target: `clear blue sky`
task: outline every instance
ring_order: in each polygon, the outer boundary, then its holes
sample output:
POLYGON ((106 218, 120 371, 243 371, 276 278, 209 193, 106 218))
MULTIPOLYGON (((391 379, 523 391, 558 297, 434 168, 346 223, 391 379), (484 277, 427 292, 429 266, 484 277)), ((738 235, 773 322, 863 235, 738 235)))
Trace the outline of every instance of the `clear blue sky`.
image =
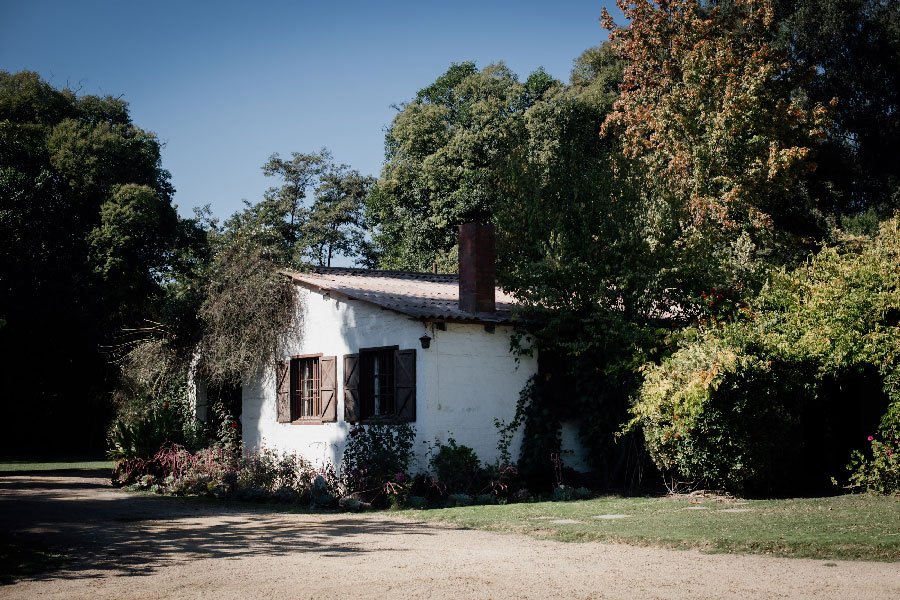
POLYGON ((538 66, 567 82, 572 62, 583 50, 607 38, 598 21, 602 6, 613 6, 612 0, 512 1, 410 1, 178 2, 0 0, 0 70, 35 70, 57 87, 67 86, 82 93, 120 95, 130 103, 134 123, 157 134, 163 144, 163 166, 171 172, 181 214, 190 214, 191 207, 211 204, 214 214, 223 218, 241 207, 241 199, 257 201, 274 182, 262 176, 260 167, 271 153, 309 152, 325 146, 332 150, 335 160, 376 176, 382 164, 384 131, 396 112, 391 106, 408 100, 455 62, 474 60, 480 66, 502 60, 523 79, 538 66))

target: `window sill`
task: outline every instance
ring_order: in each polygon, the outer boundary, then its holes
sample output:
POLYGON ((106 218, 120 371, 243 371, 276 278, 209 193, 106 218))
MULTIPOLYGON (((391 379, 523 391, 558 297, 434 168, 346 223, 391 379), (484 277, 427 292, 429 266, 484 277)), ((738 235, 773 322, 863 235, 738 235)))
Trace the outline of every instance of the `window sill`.
POLYGON ((290 425, 323 425, 326 423, 319 419, 309 418, 300 418, 302 419, 297 419, 290 422, 290 425))
POLYGON ((357 423, 364 425, 377 425, 381 424, 386 425, 397 425, 405 423, 414 422, 404 419, 397 415, 386 415, 384 416, 370 417, 362 419, 357 423))

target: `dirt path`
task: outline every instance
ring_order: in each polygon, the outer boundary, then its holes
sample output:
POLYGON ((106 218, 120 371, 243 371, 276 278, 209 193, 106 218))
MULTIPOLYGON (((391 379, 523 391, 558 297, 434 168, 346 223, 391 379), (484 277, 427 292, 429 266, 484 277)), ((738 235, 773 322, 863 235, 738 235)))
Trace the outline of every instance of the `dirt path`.
POLYGON ((566 598, 841 598, 900 598, 900 564, 841 562, 726 555, 591 543, 571 544, 448 528, 397 519, 378 513, 358 516, 287 514, 220 504, 131 495, 110 488, 104 479, 72 474, 68 476, 0 476, 0 545, 24 552, 32 548, 51 548, 69 557, 66 563, 39 575, 0 587, 0 598, 131 599, 176 598, 286 598, 566 598))

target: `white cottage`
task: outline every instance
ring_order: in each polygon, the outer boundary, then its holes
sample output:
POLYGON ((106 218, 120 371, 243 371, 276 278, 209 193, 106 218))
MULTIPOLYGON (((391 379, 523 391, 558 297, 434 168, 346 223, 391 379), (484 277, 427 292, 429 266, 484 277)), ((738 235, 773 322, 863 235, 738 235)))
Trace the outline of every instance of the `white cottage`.
MULTIPOLYGON (((297 289, 296 335, 292 335, 278 364, 242 387, 242 423, 245 446, 294 451, 312 461, 339 463, 351 424, 410 422, 415 427, 418 470, 427 468, 426 445, 453 437, 458 443, 472 447, 483 461, 492 462, 498 457, 496 420, 508 422, 513 418, 519 394, 537 368, 537 357, 517 357, 510 352, 512 297, 495 287, 493 231, 489 226, 463 225, 460 229, 460 275, 453 275, 322 267, 307 273, 289 273, 297 289)), ((515 438, 510 451, 516 456, 521 439, 515 438)))

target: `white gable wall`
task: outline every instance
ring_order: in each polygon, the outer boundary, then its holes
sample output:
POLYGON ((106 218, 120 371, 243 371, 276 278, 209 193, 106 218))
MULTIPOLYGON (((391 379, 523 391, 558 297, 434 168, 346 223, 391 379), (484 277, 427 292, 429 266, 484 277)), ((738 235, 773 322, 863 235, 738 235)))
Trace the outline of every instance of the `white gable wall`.
MULTIPOLYGON (((451 436, 460 444, 472 447, 485 463, 497 460, 498 434, 494 420, 511 421, 520 392, 537 367, 536 359, 523 357, 518 364, 509 350, 511 327, 498 325, 494 333, 487 333, 482 325, 448 323, 445 332, 429 326, 428 333, 432 338, 430 349, 422 349, 418 339, 427 331, 421 321, 364 302, 331 298, 298 286, 298 316, 300 336, 288 344, 287 355, 318 354, 337 357, 338 394, 337 423, 295 424, 278 423, 276 417, 276 389, 274 367, 243 387, 242 424, 245 444, 250 448, 262 446, 296 452, 316 463, 339 462, 350 426, 344 420, 343 355, 359 353, 359 349, 397 345, 402 349, 416 349, 416 451, 418 462, 412 470, 425 470, 427 466, 426 448, 437 439, 444 443, 451 436)), ((518 455, 520 440, 517 436, 510 450, 514 459, 518 455)))

